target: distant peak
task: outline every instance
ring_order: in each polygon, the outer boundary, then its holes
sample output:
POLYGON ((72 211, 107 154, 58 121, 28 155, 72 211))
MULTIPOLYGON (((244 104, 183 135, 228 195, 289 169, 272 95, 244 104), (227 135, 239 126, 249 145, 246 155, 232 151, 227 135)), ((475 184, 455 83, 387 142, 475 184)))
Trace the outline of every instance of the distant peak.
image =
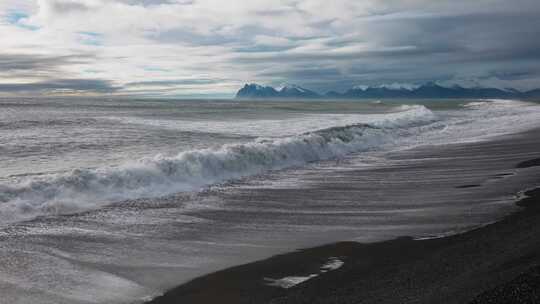
POLYGON ((291 84, 283 84, 276 89, 270 86, 263 86, 255 83, 246 84, 246 85, 238 91, 236 97, 239 98, 317 98, 321 96, 318 93, 301 87, 302 86, 291 84))
POLYGON ((301 91, 306 91, 306 89, 305 89, 300 86, 295 84, 283 83, 276 88, 279 91, 287 90, 291 89, 295 89, 301 91))
POLYGON ((243 86, 246 87, 261 88, 265 87, 264 86, 256 83, 247 83, 243 86))
POLYGON ((370 88, 370 86, 364 85, 357 85, 352 88, 355 90, 360 90, 364 91, 370 88))
POLYGON ((399 83, 393 82, 395 83, 387 84, 382 84, 377 87, 381 88, 385 88, 391 90, 407 90, 411 91, 420 87, 419 85, 408 83, 399 83))
POLYGON ((295 84, 283 83, 276 89, 270 86, 265 86, 254 83, 247 84, 237 92, 237 98, 264 98, 269 99, 273 98, 282 99, 303 99, 320 98, 324 96, 332 98, 528 98, 540 96, 540 89, 526 91, 522 92, 518 90, 510 88, 500 88, 473 86, 448 81, 430 81, 421 85, 408 83, 397 83, 370 85, 358 85, 342 93, 331 91, 322 95, 318 93, 295 84))
POLYGON ((430 81, 425 83, 421 86, 426 87, 440 87, 440 85, 436 82, 434 81, 430 81))
POLYGON ((398 90, 406 90, 411 91, 416 89, 420 87, 419 85, 408 83, 398 83, 394 82, 396 83, 384 84, 380 84, 372 86, 364 85, 359 85, 352 87, 354 88, 352 89, 365 91, 369 89, 377 89, 398 90))
POLYGON ((507 92, 517 93, 521 92, 521 91, 514 88, 504 88, 501 90, 503 90, 507 92))

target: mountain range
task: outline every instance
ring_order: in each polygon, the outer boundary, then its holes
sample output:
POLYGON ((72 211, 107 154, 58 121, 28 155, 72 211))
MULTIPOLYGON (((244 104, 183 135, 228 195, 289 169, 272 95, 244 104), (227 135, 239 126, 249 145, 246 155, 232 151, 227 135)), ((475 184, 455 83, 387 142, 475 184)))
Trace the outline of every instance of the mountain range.
POLYGON ((448 87, 431 82, 421 85, 390 85, 368 86, 356 86, 342 93, 333 91, 328 92, 324 94, 320 94, 308 89, 295 85, 287 85, 277 88, 255 84, 247 84, 237 92, 236 99, 314 99, 318 98, 341 99, 383 98, 540 98, 540 89, 537 89, 524 92, 513 89, 483 88, 482 87, 468 88, 462 87, 457 85, 448 87))

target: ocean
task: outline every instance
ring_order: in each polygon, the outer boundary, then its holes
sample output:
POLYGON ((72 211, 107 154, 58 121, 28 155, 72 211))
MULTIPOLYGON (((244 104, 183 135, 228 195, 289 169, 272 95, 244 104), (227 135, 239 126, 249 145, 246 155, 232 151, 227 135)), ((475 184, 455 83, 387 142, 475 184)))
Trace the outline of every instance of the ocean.
POLYGON ((152 297, 179 283, 215 270, 290 250, 342 240, 375 241, 406 235, 418 238, 439 237, 488 223, 513 210, 508 190, 524 186, 518 178, 504 188, 493 186, 477 189, 467 182, 486 179, 497 171, 495 158, 478 159, 460 171, 441 166, 452 155, 419 158, 412 151, 444 149, 451 146, 483 142, 540 127, 540 103, 506 100, 374 100, 350 101, 146 100, 83 98, 61 98, 0 98, 0 283, 1 303, 136 303, 152 297), (313 194, 324 187, 332 187, 330 196, 317 196, 313 194), (478 204, 458 203, 465 197, 478 197, 478 204))

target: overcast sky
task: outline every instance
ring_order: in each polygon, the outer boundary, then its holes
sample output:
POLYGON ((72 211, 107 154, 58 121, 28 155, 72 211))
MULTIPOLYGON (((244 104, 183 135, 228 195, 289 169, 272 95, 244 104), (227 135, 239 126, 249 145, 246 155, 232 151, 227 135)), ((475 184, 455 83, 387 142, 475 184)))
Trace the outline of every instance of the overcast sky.
POLYGON ((139 95, 144 96, 230 97, 247 81, 276 86, 284 82, 297 84, 321 92, 332 90, 342 91, 353 86, 399 83, 420 83, 429 81, 470 86, 514 87, 523 90, 540 87, 540 1, 536 0, 402 0, 245 0, 0 0, 0 95, 95 94, 139 95))

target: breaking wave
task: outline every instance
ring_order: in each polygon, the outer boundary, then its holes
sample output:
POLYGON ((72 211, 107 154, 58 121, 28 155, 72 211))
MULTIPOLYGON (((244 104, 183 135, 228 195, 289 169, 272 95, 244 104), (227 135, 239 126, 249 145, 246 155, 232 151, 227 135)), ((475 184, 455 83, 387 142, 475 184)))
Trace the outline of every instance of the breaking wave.
POLYGON ((115 167, 92 169, 77 169, 67 173, 33 177, 15 184, 0 185, 0 223, 18 221, 48 214, 71 213, 94 208, 116 201, 139 198, 157 197, 183 191, 194 191, 211 184, 262 173, 266 171, 304 165, 311 162, 338 158, 350 153, 378 149, 393 142, 397 136, 403 136, 403 129, 428 124, 436 120, 436 115, 424 106, 403 106, 398 112, 387 114, 384 119, 368 124, 358 124, 336 127, 280 138, 259 139, 250 143, 227 145, 217 149, 209 149, 185 151, 174 157, 157 156, 143 159, 115 167))
POLYGON ((502 108, 506 107, 510 107, 515 108, 519 106, 529 106, 534 105, 529 102, 516 100, 504 99, 485 99, 485 100, 469 102, 463 105, 464 108, 475 109, 502 108))

